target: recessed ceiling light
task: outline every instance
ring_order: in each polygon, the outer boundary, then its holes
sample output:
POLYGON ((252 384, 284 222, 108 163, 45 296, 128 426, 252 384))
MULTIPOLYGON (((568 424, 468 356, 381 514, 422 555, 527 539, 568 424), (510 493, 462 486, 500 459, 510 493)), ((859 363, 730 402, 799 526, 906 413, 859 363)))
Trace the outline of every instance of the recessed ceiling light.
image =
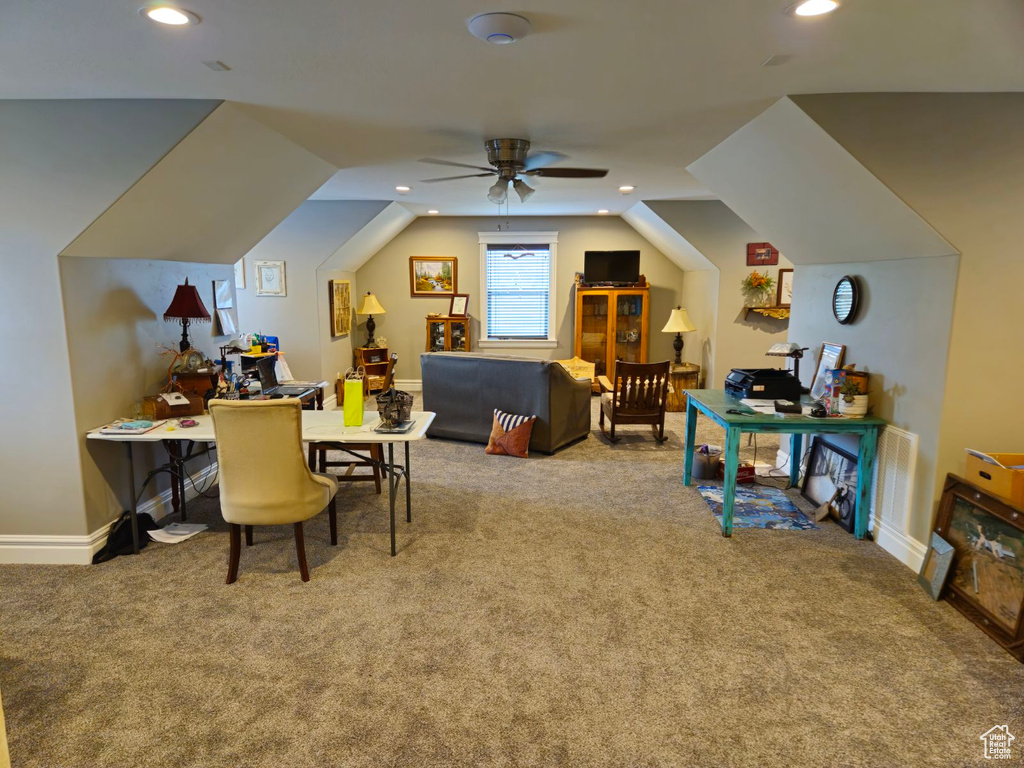
POLYGON ((793 6, 793 14, 805 17, 817 16, 829 13, 837 9, 839 3, 835 0, 805 0, 793 6))
POLYGON ((200 18, 194 13, 167 5, 159 5, 139 8, 139 13, 145 18, 161 24, 173 26, 185 26, 194 25, 200 23, 200 18))
POLYGON ((427 211, 428 214, 433 215, 438 215, 440 211, 435 209, 431 209, 427 211))
POLYGON ((609 213, 609 209, 600 209, 596 212, 601 215, 605 215, 609 213))
POLYGON ((635 190, 635 186, 631 185, 623 185, 618 188, 619 192, 623 194, 630 194, 635 190))
POLYGON ((402 185, 395 187, 396 191, 400 193, 407 193, 411 191, 411 187, 402 185))

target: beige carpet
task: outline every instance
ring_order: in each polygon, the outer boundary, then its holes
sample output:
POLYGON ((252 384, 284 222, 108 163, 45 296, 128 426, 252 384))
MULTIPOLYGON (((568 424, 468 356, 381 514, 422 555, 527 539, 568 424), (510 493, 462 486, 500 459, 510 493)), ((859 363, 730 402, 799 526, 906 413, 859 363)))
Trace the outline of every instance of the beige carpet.
MULTIPOLYGON (((313 580, 300 583, 289 529, 257 529, 256 547, 243 550, 239 583, 225 586, 227 536, 214 501, 195 502, 192 516, 213 522, 213 530, 177 546, 152 545, 141 554, 94 567, 0 566, 0 677, 14 767, 23 768, 126 766, 748 766, 953 766, 983 764, 980 733, 1005 722, 1024 744, 1024 668, 945 603, 932 603, 916 584, 915 575, 871 542, 857 542, 832 523, 807 533, 740 529, 727 541, 696 490, 682 487, 682 417, 674 413, 663 447, 637 427, 615 448, 595 436, 554 456, 524 460, 485 456, 479 445, 428 440, 413 447, 414 523, 399 523, 399 557, 389 558, 386 498, 364 483, 342 489, 340 545, 328 547, 326 516, 317 517, 306 534, 313 580)), ((761 441, 759 458, 773 458, 777 443, 761 441)), ((701 438, 720 442, 721 435, 703 421, 701 438)))

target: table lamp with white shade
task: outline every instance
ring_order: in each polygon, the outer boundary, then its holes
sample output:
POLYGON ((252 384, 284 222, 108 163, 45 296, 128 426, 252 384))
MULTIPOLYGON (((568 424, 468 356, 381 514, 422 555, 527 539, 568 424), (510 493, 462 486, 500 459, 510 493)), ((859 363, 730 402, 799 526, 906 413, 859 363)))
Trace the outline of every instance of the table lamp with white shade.
POLYGON ((368 337, 365 347, 371 349, 377 346, 374 338, 375 324, 373 317, 374 314, 384 314, 386 311, 379 302, 374 294, 368 291, 363 298, 356 312, 357 315, 368 315, 366 326, 368 337))
POLYGON ((682 333, 695 331, 696 329, 689 317, 687 311, 681 307, 676 307, 671 312, 670 318, 662 330, 664 332, 676 334, 673 344, 675 351, 675 364, 680 364, 683 345, 682 333))

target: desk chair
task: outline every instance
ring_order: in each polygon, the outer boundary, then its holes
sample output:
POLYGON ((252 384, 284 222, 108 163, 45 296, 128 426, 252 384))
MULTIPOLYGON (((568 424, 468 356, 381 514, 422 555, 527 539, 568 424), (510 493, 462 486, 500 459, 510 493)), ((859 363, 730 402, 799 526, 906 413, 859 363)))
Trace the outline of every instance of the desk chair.
POLYGON ((5 728, 2 706, 2 702, 0 702, 0 768, 10 768, 10 761, 5 728))
POLYGON ((297 400, 282 399, 261 401, 212 400, 209 405, 218 449, 220 503, 222 516, 229 525, 230 539, 228 585, 236 581, 239 564, 241 529, 245 525, 247 547, 252 545, 252 526, 293 524, 299 565, 302 581, 310 581, 304 544, 303 523, 328 507, 331 543, 337 545, 336 494, 338 485, 331 477, 311 473, 303 461, 301 433, 301 406, 297 400))
POLYGON ((615 363, 615 380, 614 385, 604 374, 598 378, 602 390, 599 425, 602 432, 611 442, 617 442, 620 438, 615 435, 616 424, 650 424, 658 442, 665 442, 664 429, 670 362, 666 361, 657 363, 637 363, 620 361, 615 363), (610 419, 610 433, 605 430, 605 415, 610 419))
MULTIPOLYGON (((383 445, 379 443, 345 444, 348 451, 365 451, 370 455, 366 459, 349 453, 342 461, 327 461, 327 451, 336 449, 326 443, 310 443, 308 450, 308 463, 310 470, 325 473, 329 467, 345 467, 349 469, 343 474, 334 476, 338 482, 353 482, 374 481, 377 494, 381 494, 381 465, 383 461, 383 445), (355 474, 355 469, 366 467, 371 469, 371 474, 355 474)), ((387 392, 393 384, 394 371, 397 360, 397 354, 392 354, 384 378, 383 392, 387 392)), ((364 383, 364 398, 367 390, 364 383)))

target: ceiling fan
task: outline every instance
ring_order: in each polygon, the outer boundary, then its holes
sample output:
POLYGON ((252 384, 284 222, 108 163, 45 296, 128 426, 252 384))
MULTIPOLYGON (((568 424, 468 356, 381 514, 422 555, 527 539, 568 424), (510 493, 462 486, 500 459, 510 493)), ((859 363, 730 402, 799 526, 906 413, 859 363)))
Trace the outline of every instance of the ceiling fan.
POLYGON ((555 152, 538 152, 528 156, 531 143, 526 139, 492 139, 484 142, 487 153, 487 161, 493 168, 478 166, 432 158, 422 158, 421 162, 472 169, 484 172, 423 180, 425 184, 466 178, 485 177, 495 175, 499 177, 488 191, 487 197, 492 202, 498 204, 506 201, 510 183, 523 203, 532 196, 535 190, 527 185, 521 176, 537 176, 553 178, 603 178, 609 170, 580 168, 547 167, 564 159, 565 155, 555 152))

